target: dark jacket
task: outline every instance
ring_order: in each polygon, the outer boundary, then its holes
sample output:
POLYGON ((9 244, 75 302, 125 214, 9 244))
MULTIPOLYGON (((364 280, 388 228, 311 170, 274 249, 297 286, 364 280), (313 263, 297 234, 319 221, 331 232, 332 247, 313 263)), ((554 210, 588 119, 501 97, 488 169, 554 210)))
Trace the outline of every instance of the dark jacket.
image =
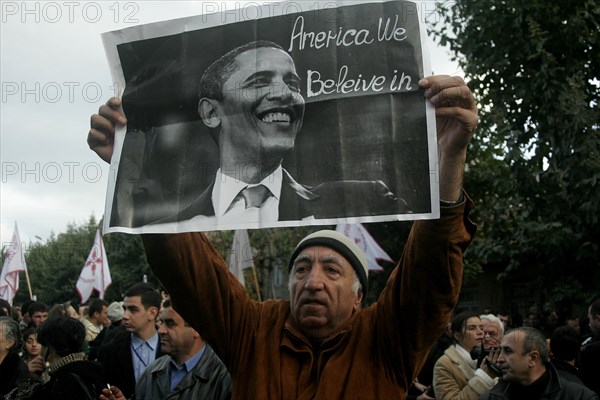
POLYGON ((555 360, 551 360, 551 364, 555 367, 558 373, 559 377, 560 377, 568 381, 576 383, 581 385, 585 385, 581 378, 578 370, 572 365, 564 361, 553 359, 555 360))
POLYGON ((75 361, 64 366, 52 373, 51 378, 48 382, 37 387, 31 400, 97 400, 102 390, 107 385, 102 367, 99 363, 91 361, 75 361))
MULTIPOLYGON (((565 380, 559 377, 555 368, 551 365, 547 363, 547 369, 549 372, 549 379, 543 395, 539 400, 598 400, 598 396, 593 392, 584 386, 571 382, 565 380)), ((498 384, 491 389, 488 393, 481 396, 481 400, 526 400, 514 398, 510 396, 510 387, 513 383, 501 380, 498 384)), ((525 399, 528 400, 538 400, 536 399, 525 399)))
POLYGON ((593 390, 600 396, 600 337, 596 337, 593 341, 585 346, 580 353, 579 373, 580 373, 583 381, 589 388, 593 390))
POLYGON ((0 365, 0 396, 3 396, 16 387, 18 382, 26 380, 29 378, 29 374, 27 366, 16 352, 10 352, 5 358, 0 365))
POLYGON ((206 349, 196 367, 186 375, 182 381, 176 386, 173 392, 169 395, 170 383, 170 369, 171 357, 166 355, 159 358, 149 365, 140 378, 136 386, 135 400, 142 400, 169 399, 186 400, 201 399, 226 400, 231 398, 231 378, 226 368, 210 347, 206 344, 206 349))
MULTIPOLYGON (((117 333, 113 339, 101 346, 98 352, 98 361, 103 365, 106 372, 106 378, 110 384, 118 387, 127 398, 133 395, 136 386, 131 349, 131 334, 126 330, 122 330, 117 333)), ((163 355, 160 349, 160 340, 158 343, 156 358, 163 355)))
POLYGON ((225 261, 204 235, 198 232, 172 235, 143 235, 147 258, 153 271, 170 293, 174 307, 209 343, 231 373, 234 387, 232 397, 236 399, 403 399, 417 372, 422 366, 432 345, 444 332, 458 298, 463 271, 463 253, 473 236, 476 227, 466 218, 465 204, 443 209, 440 220, 415 221, 399 265, 392 273, 377 303, 356 312, 338 332, 317 345, 293 322, 289 301, 273 300, 257 302, 250 299, 244 288, 229 271, 225 261))

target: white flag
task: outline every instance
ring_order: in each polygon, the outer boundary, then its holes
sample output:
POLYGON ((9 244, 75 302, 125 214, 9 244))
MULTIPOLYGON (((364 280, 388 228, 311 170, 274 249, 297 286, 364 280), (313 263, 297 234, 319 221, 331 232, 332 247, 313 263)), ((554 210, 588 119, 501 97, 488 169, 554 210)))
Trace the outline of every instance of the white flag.
POLYGON ((19 272, 27 270, 26 266, 23 249, 16 222, 15 223, 15 227, 11 242, 6 247, 4 263, 0 276, 0 298, 1 298, 7 301, 12 305, 13 300, 19 287, 19 272))
POLYGON ((356 244, 363 252, 367 258, 369 270, 376 271, 383 271, 383 269, 377 262, 377 260, 384 260, 392 263, 394 262, 390 257, 379 245, 363 226, 362 224, 340 224, 336 226, 336 231, 341 233, 350 238, 353 239, 356 244))
POLYGON ((93 246, 83 267, 76 286, 82 303, 85 303, 91 295, 93 290, 97 290, 100 299, 103 299, 106 290, 112 282, 106 255, 101 235, 99 230, 97 230, 93 246))
POLYGON ((244 286, 245 282, 243 270, 246 268, 251 268, 253 265, 253 257, 248 235, 247 230, 235 230, 234 236, 228 264, 231 271, 244 286))

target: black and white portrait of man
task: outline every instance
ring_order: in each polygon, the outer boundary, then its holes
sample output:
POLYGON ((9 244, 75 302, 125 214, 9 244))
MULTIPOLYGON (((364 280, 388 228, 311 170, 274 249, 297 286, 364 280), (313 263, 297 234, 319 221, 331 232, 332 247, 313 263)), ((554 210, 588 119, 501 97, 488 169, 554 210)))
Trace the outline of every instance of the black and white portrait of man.
MULTIPOLYGON (((223 26, 129 44, 119 49, 127 85, 123 96, 124 110, 129 122, 120 162, 122 171, 117 179, 110 225, 130 227, 178 224, 183 230, 278 226, 287 221, 297 224, 351 217, 372 217, 430 212, 428 148, 424 122, 414 130, 425 117, 424 103, 416 87, 403 93, 362 93, 355 95, 306 97, 311 88, 308 81, 323 76, 343 77, 341 71, 359 71, 356 86, 369 84, 368 78, 392 68, 372 60, 404 56, 396 49, 381 51, 385 43, 359 56, 356 49, 332 48, 324 54, 317 49, 287 51, 291 48, 281 38, 290 37, 290 16, 265 24, 264 35, 256 35, 258 21, 234 24, 227 43, 219 43, 224 51, 219 56, 216 45, 202 47, 226 30, 223 26), (160 48, 169 50, 157 58, 151 55, 160 48), (144 54, 149 61, 143 62, 138 54, 144 54), (336 56, 327 61, 323 55, 336 56), (244 42, 247 37, 258 39, 244 42)), ((335 32, 337 25, 353 26, 363 20, 366 12, 360 8, 352 10, 340 9, 330 32, 335 32)), ((393 67, 422 77, 421 67, 412 58, 393 67)), ((321 30, 330 25, 316 20, 312 29, 321 30)), ((373 22, 382 10, 381 5, 374 10, 373 22)), ((308 11, 302 21, 313 21, 308 11)))

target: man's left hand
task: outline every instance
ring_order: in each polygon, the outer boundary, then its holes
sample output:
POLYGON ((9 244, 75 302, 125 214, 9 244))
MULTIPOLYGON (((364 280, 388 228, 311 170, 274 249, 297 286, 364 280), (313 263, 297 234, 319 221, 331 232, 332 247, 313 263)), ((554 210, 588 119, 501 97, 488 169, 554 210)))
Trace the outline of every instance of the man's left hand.
POLYGON ((441 76, 431 76, 420 80, 419 85, 424 91, 425 98, 429 100, 436 110, 436 119, 438 138, 440 185, 440 198, 447 201, 455 201, 459 199, 462 187, 462 175, 466 158, 466 149, 472 137, 478 122, 478 110, 472 92, 461 77, 441 76))

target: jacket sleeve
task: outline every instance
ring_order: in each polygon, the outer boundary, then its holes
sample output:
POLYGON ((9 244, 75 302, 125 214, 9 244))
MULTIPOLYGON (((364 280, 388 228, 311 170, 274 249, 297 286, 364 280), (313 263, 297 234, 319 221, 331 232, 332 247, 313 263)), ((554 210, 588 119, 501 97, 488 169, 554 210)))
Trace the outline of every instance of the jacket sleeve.
POLYGON ((466 195, 463 203, 453 207, 442 207, 440 219, 419 221, 414 223, 399 264, 392 273, 377 303, 375 346, 378 355, 386 367, 385 375, 390 375, 404 387, 408 387, 426 360, 430 348, 445 330, 453 309, 457 302, 463 274, 463 254, 475 233, 476 227, 468 218, 468 213, 472 206, 472 202, 466 195))
POLYGON ((230 370, 235 362, 235 355, 241 351, 247 354, 249 349, 234 348, 236 346, 251 346, 251 340, 238 341, 234 338, 247 337, 249 328, 255 321, 260 305, 249 297, 241 283, 230 273, 225 262, 204 234, 197 232, 176 234, 151 234, 143 236, 147 259, 154 274, 169 292, 175 309, 210 345, 230 370))

